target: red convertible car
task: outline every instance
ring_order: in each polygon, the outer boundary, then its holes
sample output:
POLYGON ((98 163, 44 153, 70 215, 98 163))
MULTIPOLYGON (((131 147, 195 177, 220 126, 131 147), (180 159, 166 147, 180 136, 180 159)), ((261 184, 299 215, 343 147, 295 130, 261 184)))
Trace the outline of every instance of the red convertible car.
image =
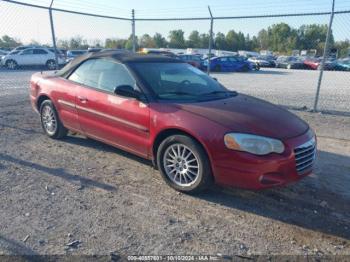
POLYGON ((60 71, 37 73, 32 76, 30 84, 30 97, 33 108, 39 113, 44 132, 51 138, 62 138, 71 130, 153 161, 167 183, 178 191, 193 193, 205 189, 213 183, 250 189, 259 189, 282 185, 299 180, 312 172, 316 151, 316 141, 315 134, 306 123, 288 111, 262 100, 226 89, 220 83, 196 68, 180 60, 167 57, 157 56, 126 54, 114 51, 103 51, 95 53, 89 53, 73 60, 60 71))

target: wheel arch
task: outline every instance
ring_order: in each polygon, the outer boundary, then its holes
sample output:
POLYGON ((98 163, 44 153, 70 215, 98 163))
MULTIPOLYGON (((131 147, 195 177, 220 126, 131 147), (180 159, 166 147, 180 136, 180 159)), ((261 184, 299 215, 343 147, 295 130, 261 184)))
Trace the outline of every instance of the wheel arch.
POLYGON ((174 135, 184 135, 189 137, 196 141, 202 148, 206 154, 210 162, 210 166, 212 169, 212 164, 211 157, 206 146, 205 145, 202 141, 187 131, 179 128, 168 128, 163 130, 158 133, 153 141, 152 148, 152 161, 154 166, 157 167, 156 159, 159 146, 167 137, 174 135))
POLYGON ((40 111, 40 107, 43 102, 43 101, 47 100, 51 100, 52 102, 52 99, 48 96, 45 94, 41 94, 37 99, 36 104, 37 110, 40 111))

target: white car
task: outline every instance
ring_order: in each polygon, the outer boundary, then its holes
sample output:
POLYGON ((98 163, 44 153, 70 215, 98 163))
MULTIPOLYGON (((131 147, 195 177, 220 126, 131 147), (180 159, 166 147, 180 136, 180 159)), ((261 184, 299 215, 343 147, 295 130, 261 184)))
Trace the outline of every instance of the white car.
MULTIPOLYGON (((29 48, 18 52, 14 51, 2 57, 1 61, 2 65, 10 69, 15 69, 19 66, 46 66, 50 70, 56 69, 55 54, 47 48, 29 48)), ((64 59, 60 54, 57 61, 59 65, 66 64, 64 59)))

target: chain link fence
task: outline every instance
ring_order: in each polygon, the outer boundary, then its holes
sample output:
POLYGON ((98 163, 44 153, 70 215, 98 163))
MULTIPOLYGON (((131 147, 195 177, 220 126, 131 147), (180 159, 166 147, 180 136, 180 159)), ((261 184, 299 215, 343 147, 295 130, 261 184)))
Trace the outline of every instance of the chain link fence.
MULTIPOLYGON (((82 5, 81 11, 72 11, 52 6, 52 1, 40 0, 32 4, 16 1, 0 1, 0 54, 1 60, 0 77, 1 95, 22 93, 33 71, 52 69, 63 64, 80 51, 84 52, 89 49, 128 49, 135 52, 143 48, 161 48, 178 53, 199 54, 207 56, 211 53, 216 56, 244 56, 253 64, 261 66, 259 71, 241 72, 209 72, 228 88, 244 93, 253 95, 290 108, 346 114, 350 114, 350 5, 324 6, 317 12, 287 13, 280 10, 281 14, 266 15, 262 14, 241 16, 217 16, 209 9, 207 15, 199 17, 184 17, 154 18, 148 11, 131 11, 127 14, 121 10, 120 17, 114 15, 106 6, 104 14, 96 14, 86 11, 82 5), (4 54, 17 49, 32 47, 38 46, 55 51, 42 56, 42 60, 34 65, 25 64, 19 54, 4 54)), ((204 70, 220 71, 208 64, 204 70)), ((183 9, 183 15, 190 15, 191 11, 183 9)), ((94 9, 92 4, 87 10, 94 9)), ((255 8, 247 4, 246 8, 255 8)), ((163 11, 165 17, 167 13, 163 11)))

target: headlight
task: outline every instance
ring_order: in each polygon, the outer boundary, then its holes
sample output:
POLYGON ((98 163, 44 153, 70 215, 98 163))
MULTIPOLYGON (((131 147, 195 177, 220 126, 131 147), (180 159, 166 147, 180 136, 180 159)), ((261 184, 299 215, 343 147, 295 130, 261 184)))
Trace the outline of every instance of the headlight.
POLYGON ((251 153, 257 155, 265 155, 271 153, 283 153, 285 149, 283 143, 279 140, 261 136, 247 134, 237 133, 229 133, 224 136, 224 141, 227 148, 234 150, 242 151, 251 153))

